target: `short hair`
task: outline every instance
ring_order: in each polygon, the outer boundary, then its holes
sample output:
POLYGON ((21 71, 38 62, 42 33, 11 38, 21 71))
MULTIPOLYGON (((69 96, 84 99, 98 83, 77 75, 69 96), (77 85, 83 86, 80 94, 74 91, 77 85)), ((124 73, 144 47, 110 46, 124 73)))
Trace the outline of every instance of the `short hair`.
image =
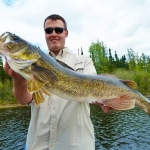
POLYGON ((67 29, 67 24, 64 18, 59 15, 55 14, 53 14, 49 16, 44 20, 44 29, 45 27, 45 22, 49 19, 57 21, 55 20, 61 20, 64 24, 64 28, 67 29))

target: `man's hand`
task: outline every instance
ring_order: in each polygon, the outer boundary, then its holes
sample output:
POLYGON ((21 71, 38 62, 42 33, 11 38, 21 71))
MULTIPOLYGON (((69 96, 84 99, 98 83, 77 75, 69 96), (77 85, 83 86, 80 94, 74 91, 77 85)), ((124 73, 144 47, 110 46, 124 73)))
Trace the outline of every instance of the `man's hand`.
POLYGON ((6 60, 4 68, 5 72, 6 72, 15 80, 16 79, 18 81, 26 82, 26 79, 25 79, 20 75, 12 70, 9 65, 7 61, 6 60))
POLYGON ((108 113, 113 109, 107 106, 102 105, 102 107, 101 105, 102 109, 105 113, 108 113))
POLYGON ((104 105, 97 102, 93 102, 95 103, 91 103, 99 106, 100 106, 104 112, 104 113, 108 113, 112 110, 114 110, 112 108, 104 105))
MULTIPOLYGON (((113 111, 113 108, 106 106, 97 102, 92 103, 99 106, 100 106, 104 112, 105 113, 109 113, 112 109, 113 111)), ((106 74, 100 74, 100 75, 113 77, 114 78, 118 78, 116 76, 105 73, 106 74)))
POLYGON ((18 101, 19 103, 24 105, 25 104, 29 103, 32 99, 32 94, 29 93, 27 87, 27 80, 17 73, 11 69, 8 63, 7 64, 7 60, 4 67, 4 69, 13 79, 13 93, 15 97, 18 101))

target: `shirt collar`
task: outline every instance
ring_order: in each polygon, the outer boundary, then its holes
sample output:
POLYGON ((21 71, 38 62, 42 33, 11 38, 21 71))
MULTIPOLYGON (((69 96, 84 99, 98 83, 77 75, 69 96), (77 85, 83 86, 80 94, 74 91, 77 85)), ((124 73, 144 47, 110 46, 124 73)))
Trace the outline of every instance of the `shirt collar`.
MULTIPOLYGON (((68 53, 69 51, 69 50, 66 46, 64 49, 60 50, 57 56, 61 56, 61 57, 68 53)), ((56 56, 51 50, 49 53, 50 57, 51 56, 55 58, 56 58, 56 56)))

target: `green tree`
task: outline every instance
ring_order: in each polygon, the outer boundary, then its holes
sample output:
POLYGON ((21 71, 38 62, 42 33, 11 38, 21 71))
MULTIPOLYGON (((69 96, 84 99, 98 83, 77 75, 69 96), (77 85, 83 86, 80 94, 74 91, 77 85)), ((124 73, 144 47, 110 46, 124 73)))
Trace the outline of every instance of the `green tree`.
POLYGON ((146 71, 147 73, 148 70, 147 57, 143 52, 142 55, 138 58, 137 63, 137 67, 140 69, 142 69, 146 71))
POLYGON ((5 79, 6 81, 7 79, 12 80, 10 76, 4 71, 3 66, 3 60, 1 56, 0 57, 0 81, 4 83, 5 79))
POLYGON ((94 43, 96 42, 92 42, 90 47, 89 48, 90 56, 92 59, 95 67, 98 74, 105 72, 109 71, 108 70, 108 65, 109 61, 107 55, 107 49, 104 45, 103 42, 96 41, 98 42, 94 43))
POLYGON ((129 48, 131 49, 128 49, 128 55, 127 53, 128 59, 128 61, 129 69, 132 70, 136 69, 137 65, 136 62, 137 64, 138 57, 137 53, 134 52, 133 49, 129 48))

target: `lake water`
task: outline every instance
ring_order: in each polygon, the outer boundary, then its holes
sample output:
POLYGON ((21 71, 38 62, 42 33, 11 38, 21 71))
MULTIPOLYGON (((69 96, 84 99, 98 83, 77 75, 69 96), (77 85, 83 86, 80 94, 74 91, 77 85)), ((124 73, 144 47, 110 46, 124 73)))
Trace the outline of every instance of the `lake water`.
MULTIPOLYGON (((112 112, 108 114, 104 114, 98 106, 91 106, 91 116, 94 126, 95 130, 96 146, 96 150, 150 150, 150 117, 142 110, 138 108, 133 109, 128 111, 124 111, 112 112)), ((26 136, 30 118, 30 108, 28 107, 20 107, 16 108, 6 108, 0 109, 0 150, 21 150, 25 144, 26 136)))
POLYGON ((25 144, 26 136, 28 128, 30 117, 30 108, 26 107, 19 107, 17 108, 6 108, 0 109, 0 150, 21 150, 25 144))

